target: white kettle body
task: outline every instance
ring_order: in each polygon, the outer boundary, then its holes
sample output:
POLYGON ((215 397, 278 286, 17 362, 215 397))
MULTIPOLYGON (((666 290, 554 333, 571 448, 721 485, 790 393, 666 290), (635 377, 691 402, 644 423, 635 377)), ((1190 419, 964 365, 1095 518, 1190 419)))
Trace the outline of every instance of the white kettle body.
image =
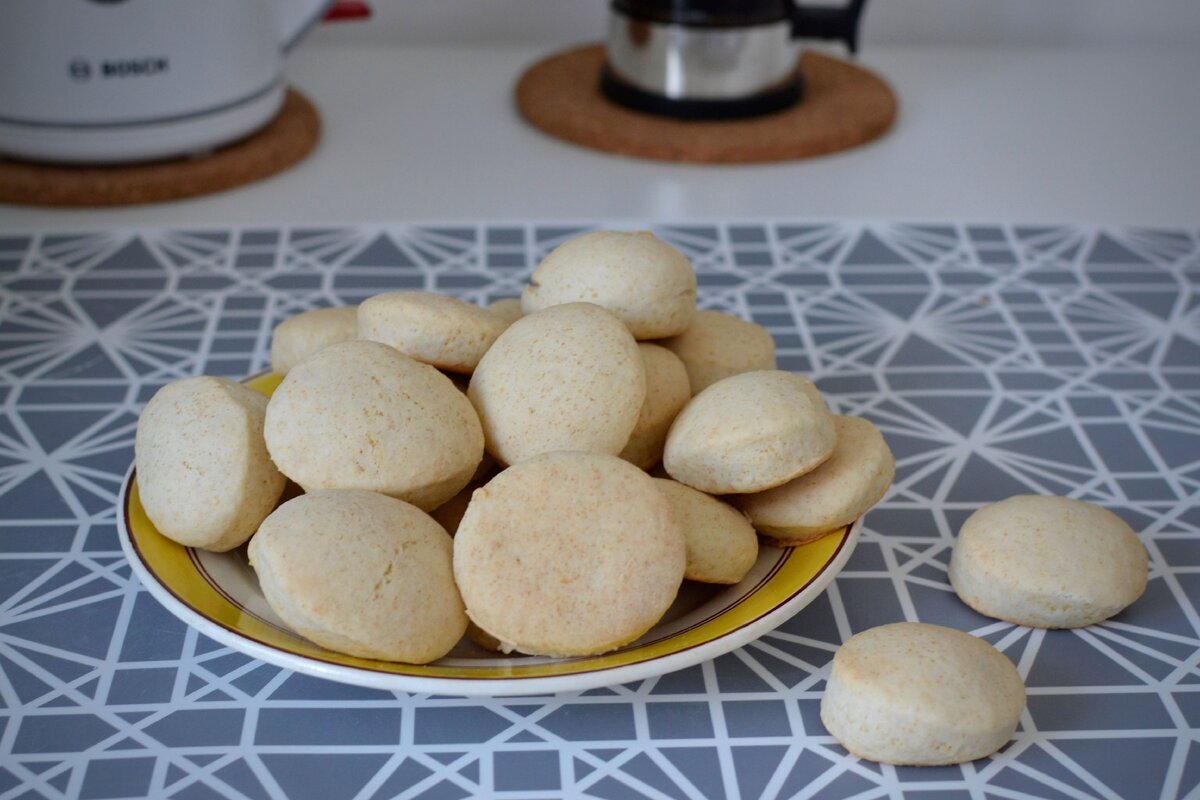
POLYGON ((204 152, 250 134, 275 116, 284 98, 283 53, 320 15, 332 0, 6 0, 0 27, 0 153, 19 158, 69 163, 117 163, 152 160, 204 152))

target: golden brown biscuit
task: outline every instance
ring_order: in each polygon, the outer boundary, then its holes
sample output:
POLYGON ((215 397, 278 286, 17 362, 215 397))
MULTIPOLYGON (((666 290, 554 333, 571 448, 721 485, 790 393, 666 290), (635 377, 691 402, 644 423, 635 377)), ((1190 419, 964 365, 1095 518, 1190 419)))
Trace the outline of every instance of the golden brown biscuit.
POLYGON ((472 622, 500 641, 504 650, 554 656, 599 654, 619 647, 644 634, 662 617, 674 598, 683 577, 686 560, 684 535, 665 496, 645 473, 613 455, 582 452, 556 452, 536 456, 507 469, 474 494, 454 540, 454 574, 472 622))
POLYGON ((1095 504, 1063 497, 1020 495, 982 507, 966 520, 957 537, 949 567, 950 582, 961 599, 981 614, 1023 625, 1046 628, 1071 628, 1091 625, 1116 615, 1140 597, 1147 585, 1148 557, 1145 548, 1127 523, 1115 514, 1095 504))
POLYGON ((698 394, 713 383, 736 374, 753 371, 776 369, 775 344, 770 333, 763 327, 730 314, 713 310, 698 310, 687 330, 679 335, 657 342, 673 352, 685 363, 693 394, 698 394))
POLYGON ((525 316, 507 329, 482 359, 471 380, 468 395, 480 415, 489 451, 500 463, 512 464, 541 453, 563 450, 583 450, 618 454, 625 446, 635 426, 646 394, 646 374, 636 342, 619 319, 598 306, 584 302, 557 306, 525 316))
POLYGON ((453 578, 451 537, 429 516, 408 503, 368 491, 331 490, 304 495, 281 506, 268 517, 250 543, 248 555, 268 603, 292 630, 326 648, 355 656, 425 664, 446 654, 461 638, 468 622, 453 578))
POLYGON ((883 497, 894 478, 895 460, 882 435, 872 423, 864 419, 836 415, 834 422, 837 438, 836 446, 830 458, 812 471, 777 487, 758 493, 737 496, 734 501, 771 543, 786 547, 802 544, 839 530, 855 521, 883 497))
POLYGON ((620 457, 644 469, 648 469, 660 461, 670 425, 691 396, 687 373, 681 361, 668 350, 657 345, 643 342, 638 344, 646 375, 646 396, 636 424, 620 457))
POLYGON ((876 627, 849 638, 836 653, 821 705, 821 718, 827 729, 848 751, 861 758, 884 763, 921 766, 956 764, 982 758, 998 750, 1012 737, 1025 704, 1024 686, 1017 670, 1007 658, 987 642, 957 630, 929 624, 904 622, 876 627))
POLYGON ((432 367, 416 361, 381 343, 355 340, 328 347, 294 368, 274 392, 267 407, 265 434, 268 450, 279 469, 309 492, 322 489, 366 489, 401 498, 423 509, 436 508, 464 487, 482 460, 483 436, 478 418, 468 400, 446 377, 432 367))
POLYGON ((358 338, 384 343, 419 361, 459 373, 470 374, 482 356, 506 327, 505 322, 494 313, 453 297, 429 292, 393 292, 374 296, 362 302, 358 310, 358 338))
POLYGON ((837 439, 832 417, 814 384, 801 376, 780 371, 759 371, 739 374, 717 382, 693 398, 674 421, 667 438, 663 463, 668 474, 677 481, 711 494, 759 492, 780 485, 816 468, 832 454, 837 439))
POLYGON ((357 334, 357 306, 347 306, 312 310, 297 314, 283 321, 274 328, 271 341, 271 368, 276 374, 284 375, 299 362, 330 345, 355 339, 357 334))
POLYGON ((655 484, 667 497, 684 532, 687 548, 685 579, 709 583, 728 584, 739 583, 756 561, 758 554, 758 540, 754 529, 744 515, 732 506, 697 490, 669 479, 655 479, 655 484))
POLYGON ((672 246, 658 239, 650 232, 599 231, 582 235, 555 248, 533 272, 522 296, 522 305, 526 314, 564 303, 585 302, 598 304, 617 316, 639 340, 672 336, 686 330, 696 309, 696 276, 687 258, 672 246))
POLYGON ((181 544, 222 553, 244 543, 276 505, 287 479, 273 465, 262 435, 268 398, 229 379, 205 376, 168 383, 154 394, 137 421, 135 457, 141 504, 160 533, 181 544))

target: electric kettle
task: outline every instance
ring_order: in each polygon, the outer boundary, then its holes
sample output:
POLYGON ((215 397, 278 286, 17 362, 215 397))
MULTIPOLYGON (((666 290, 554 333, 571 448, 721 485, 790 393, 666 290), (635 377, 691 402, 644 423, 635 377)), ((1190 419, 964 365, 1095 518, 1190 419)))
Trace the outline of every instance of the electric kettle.
POLYGON ((283 55, 321 15, 333 0, 5 0, 0 28, 0 154, 32 160, 72 163, 117 163, 151 160, 204 152, 247 135, 266 124, 277 113, 285 94, 283 55))
POLYGON ((610 100, 640 111, 684 119, 712 119, 746 117, 779 111, 801 100, 804 80, 797 70, 801 38, 842 39, 853 53, 856 49, 858 25, 866 0, 850 0, 845 6, 801 6, 790 0, 612 0, 606 63, 601 79, 601 89, 610 100))

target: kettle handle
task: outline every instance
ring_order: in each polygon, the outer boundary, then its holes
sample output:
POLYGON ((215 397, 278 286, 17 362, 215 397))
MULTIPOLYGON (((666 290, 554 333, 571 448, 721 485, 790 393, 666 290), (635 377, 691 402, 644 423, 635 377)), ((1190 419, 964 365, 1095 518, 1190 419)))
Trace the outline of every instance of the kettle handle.
POLYGON ((313 25, 319 21, 335 0, 273 0, 278 26, 280 47, 283 52, 289 51, 309 29, 313 25))
POLYGON ((845 6, 804 6, 793 2, 792 36, 798 38, 815 38, 844 41, 852 54, 857 52, 859 22, 867 0, 850 0, 845 6))

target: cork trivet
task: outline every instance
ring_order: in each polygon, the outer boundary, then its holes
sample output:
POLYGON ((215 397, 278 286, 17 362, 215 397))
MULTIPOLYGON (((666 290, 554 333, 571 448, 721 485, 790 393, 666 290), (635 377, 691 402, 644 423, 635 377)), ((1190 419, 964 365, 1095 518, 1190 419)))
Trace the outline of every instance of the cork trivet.
POLYGON ((139 164, 104 166, 39 164, 0 158, 0 202, 45 206, 88 207, 130 205, 171 200, 219 192, 259 180, 288 168, 306 156, 318 142, 321 129, 320 117, 311 102, 296 90, 290 88, 277 116, 257 133, 204 156, 139 164))
POLYGON ((590 148, 641 158, 699 163, 751 163, 799 159, 836 152, 869 142, 888 130, 897 114, 897 100, 889 86, 872 72, 848 62, 814 52, 804 52, 799 68, 805 79, 805 98, 793 108, 772 114, 740 120, 684 121, 634 111, 609 101, 599 90, 599 76, 606 57, 602 45, 587 45, 552 55, 529 68, 521 77, 516 88, 517 107, 530 123, 552 136, 590 148))

